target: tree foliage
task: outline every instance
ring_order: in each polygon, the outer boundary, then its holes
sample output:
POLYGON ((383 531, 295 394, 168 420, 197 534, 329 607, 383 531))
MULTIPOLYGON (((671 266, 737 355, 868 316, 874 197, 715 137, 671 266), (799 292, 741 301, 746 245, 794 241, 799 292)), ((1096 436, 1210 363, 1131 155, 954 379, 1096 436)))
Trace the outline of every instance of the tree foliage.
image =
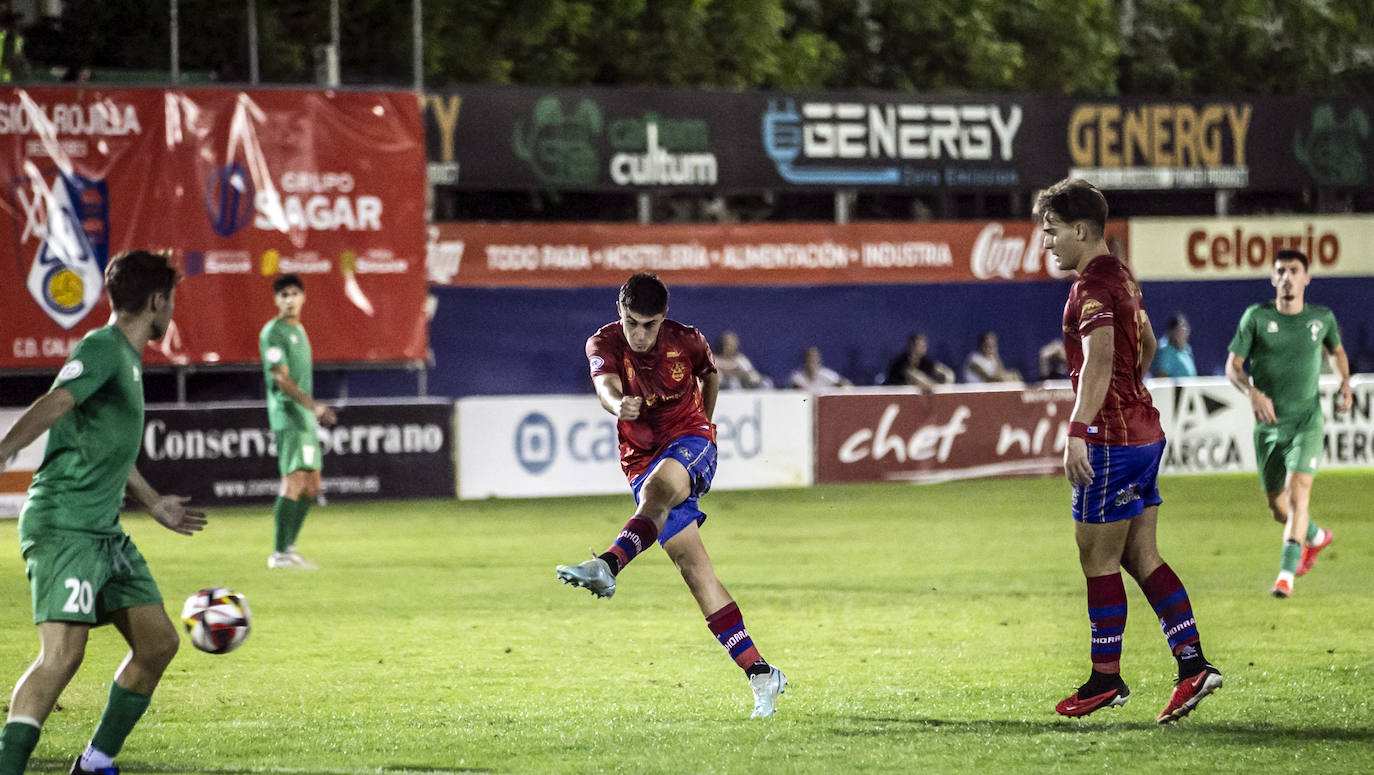
MULTIPOLYGON (((609 85, 705 88, 858 89, 1086 94, 1158 94, 1364 92, 1374 83, 1374 3, 1369 0, 857 0, 468 0, 460 3, 423 0, 423 78, 429 87, 459 84, 609 85)), ((63 17, 30 28, 27 54, 40 67, 167 69, 170 55, 167 3, 109 3, 102 0, 65 0, 63 17)), ((411 4, 397 0, 339 0, 343 82, 407 85, 412 82, 411 4)), ((259 74, 264 83, 313 82, 315 49, 329 40, 329 0, 256 0, 259 74)), ((247 82, 250 73, 246 0, 179 0, 181 69, 207 71, 223 82, 247 82)))

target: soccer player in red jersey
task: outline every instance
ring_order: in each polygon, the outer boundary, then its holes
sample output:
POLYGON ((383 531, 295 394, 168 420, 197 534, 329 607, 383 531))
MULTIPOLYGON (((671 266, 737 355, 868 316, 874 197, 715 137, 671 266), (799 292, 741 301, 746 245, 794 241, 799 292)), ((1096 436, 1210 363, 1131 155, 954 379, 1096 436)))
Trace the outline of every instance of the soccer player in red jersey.
POLYGON ((621 319, 603 327, 587 341, 586 352, 595 389, 603 407, 616 418, 622 468, 629 481, 639 508, 605 552, 576 566, 557 566, 557 578, 605 598, 614 594, 617 576, 634 557, 658 541, 680 572, 714 635, 745 673, 755 697, 753 717, 772 716, 777 698, 787 687, 785 675, 762 659, 746 630, 739 609, 717 577, 697 529, 707 516, 698 507, 698 498, 709 490, 716 468, 715 426, 712 419, 720 380, 707 341, 698 329, 666 319, 668 290, 655 275, 642 273, 632 276, 620 289, 617 307, 621 319))
POLYGON ((1034 211, 1043 224, 1045 248, 1053 253, 1060 269, 1078 271, 1063 314, 1064 345, 1076 398, 1065 451, 1065 473, 1073 487, 1072 510, 1081 566, 1086 578, 1091 637, 1092 674, 1086 683, 1055 707, 1060 714, 1077 717, 1126 702, 1130 692, 1120 675, 1120 656, 1127 609, 1122 567, 1136 580, 1155 611, 1178 666, 1179 678, 1169 702, 1156 720, 1165 725, 1186 716, 1202 699, 1223 685, 1220 671, 1205 660, 1189 598, 1180 580, 1159 555, 1155 540, 1160 498, 1156 480, 1165 442, 1158 414, 1142 381, 1157 349, 1139 288, 1129 268, 1111 254, 1104 238, 1108 204, 1100 191, 1084 180, 1066 179, 1039 194, 1034 211))

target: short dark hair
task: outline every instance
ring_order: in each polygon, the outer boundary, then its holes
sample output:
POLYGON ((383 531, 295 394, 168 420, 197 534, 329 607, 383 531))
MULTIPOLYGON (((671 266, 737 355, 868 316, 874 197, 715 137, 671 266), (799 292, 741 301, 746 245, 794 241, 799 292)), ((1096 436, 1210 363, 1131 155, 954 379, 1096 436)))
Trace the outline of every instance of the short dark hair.
POLYGON ((653 273, 637 273, 629 278, 620 288, 618 301, 623 308, 641 315, 651 316, 666 313, 668 305, 668 289, 653 273))
POLYGON ((1170 317, 1168 321, 1168 330, 1173 331, 1182 326, 1188 325, 1187 316, 1180 312, 1170 317))
POLYGON ((303 283, 299 275, 292 273, 281 274, 274 278, 272 288, 274 295, 286 288, 294 286, 304 292, 303 283))
POLYGON ((105 268, 105 282, 112 306, 118 312, 139 313, 145 309, 150 298, 156 293, 170 294, 180 277, 168 254, 156 253, 145 250, 129 250, 112 258, 105 268))
POLYGON ((1090 221, 1100 233, 1104 233, 1108 214, 1108 207, 1105 197, 1100 190, 1085 180, 1079 179, 1065 179, 1038 193, 1033 211, 1036 218, 1042 218, 1048 213, 1052 213, 1061 220, 1070 224, 1082 220, 1090 221))
POLYGON ((1294 249, 1284 249, 1277 252, 1274 257, 1274 263, 1289 260, 1295 260, 1301 262, 1305 270, 1309 269, 1309 260, 1304 252, 1294 249))

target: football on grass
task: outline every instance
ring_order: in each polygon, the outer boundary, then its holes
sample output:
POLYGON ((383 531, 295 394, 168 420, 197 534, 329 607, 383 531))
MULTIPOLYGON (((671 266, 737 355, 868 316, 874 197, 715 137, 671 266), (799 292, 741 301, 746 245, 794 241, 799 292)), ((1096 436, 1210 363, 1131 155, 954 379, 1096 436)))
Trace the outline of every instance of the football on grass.
POLYGON ((232 651, 242 644, 249 634, 251 626, 251 613, 243 595, 222 587, 213 587, 200 590, 187 599, 182 611, 182 619, 193 645, 202 651, 213 654, 224 654, 232 651))

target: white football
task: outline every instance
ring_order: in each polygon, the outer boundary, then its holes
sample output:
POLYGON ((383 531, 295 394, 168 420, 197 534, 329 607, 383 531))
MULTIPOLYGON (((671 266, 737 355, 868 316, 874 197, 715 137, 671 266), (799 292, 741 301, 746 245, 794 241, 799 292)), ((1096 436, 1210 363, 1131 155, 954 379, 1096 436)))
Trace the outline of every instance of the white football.
POLYGON ((193 645, 202 651, 213 654, 224 654, 234 650, 246 640, 251 628, 251 613, 243 595, 222 587, 213 587, 200 590, 186 600, 181 617, 193 645))

